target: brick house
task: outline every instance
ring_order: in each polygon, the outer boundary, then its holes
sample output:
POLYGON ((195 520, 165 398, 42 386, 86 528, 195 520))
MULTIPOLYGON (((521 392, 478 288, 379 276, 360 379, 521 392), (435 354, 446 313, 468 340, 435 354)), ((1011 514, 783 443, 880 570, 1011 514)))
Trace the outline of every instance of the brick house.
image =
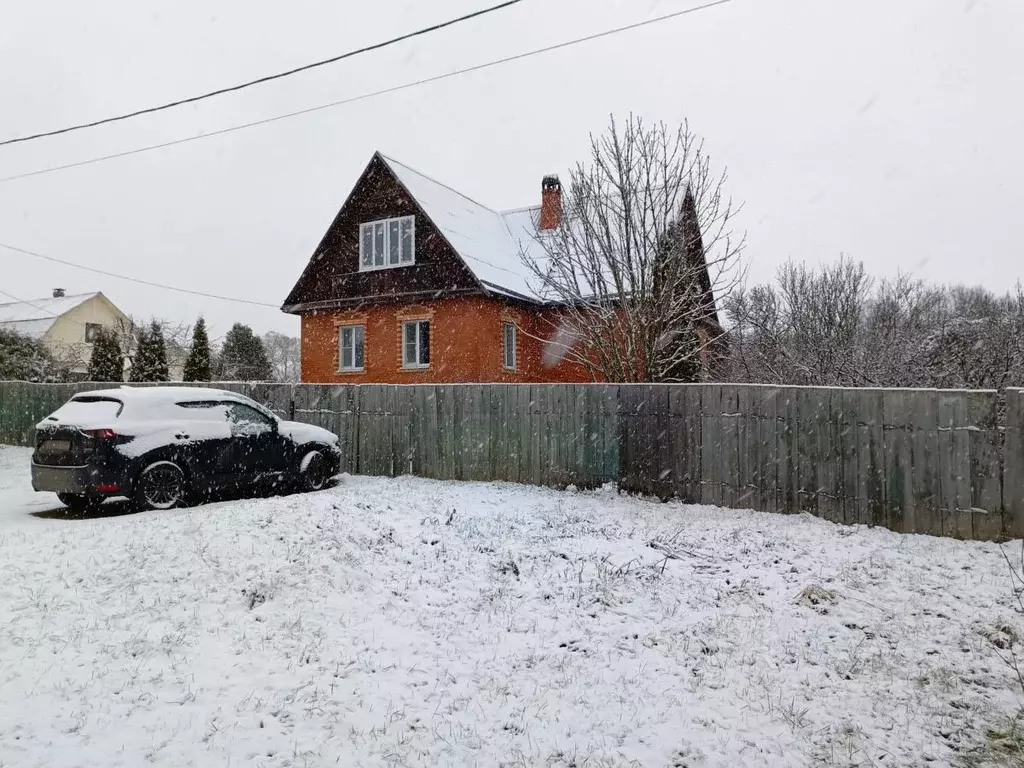
POLYGON ((563 358, 554 339, 559 309, 536 298, 519 253, 535 246, 536 232, 559 227, 562 214, 561 186, 555 176, 542 180, 542 205, 498 212, 378 152, 373 155, 281 309, 301 316, 301 379, 308 383, 591 382, 591 374, 579 364, 563 358))

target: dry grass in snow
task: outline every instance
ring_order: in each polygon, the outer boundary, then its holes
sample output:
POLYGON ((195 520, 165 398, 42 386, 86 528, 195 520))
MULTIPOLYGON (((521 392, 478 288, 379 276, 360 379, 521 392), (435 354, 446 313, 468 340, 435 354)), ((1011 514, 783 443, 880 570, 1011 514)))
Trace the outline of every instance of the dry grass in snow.
POLYGON ((0 447, 0 764, 7 766, 136 766, 141 765, 366 766, 918 766, 982 760, 987 728, 1020 707, 1021 685, 1005 660, 1023 635, 1004 559, 997 546, 838 526, 814 519, 651 502, 600 492, 560 492, 507 485, 354 478, 319 494, 215 504, 188 510, 72 520, 48 513, 60 505, 27 487, 28 451, 0 447))

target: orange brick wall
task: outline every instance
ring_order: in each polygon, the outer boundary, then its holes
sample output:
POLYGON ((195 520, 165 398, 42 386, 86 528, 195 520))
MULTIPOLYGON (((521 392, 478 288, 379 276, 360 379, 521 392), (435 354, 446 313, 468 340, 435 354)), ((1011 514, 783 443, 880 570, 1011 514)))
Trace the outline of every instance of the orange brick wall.
POLYGON ((591 377, 582 366, 564 361, 547 368, 543 362, 543 338, 549 338, 551 325, 534 310, 485 297, 453 297, 442 300, 408 304, 380 304, 354 309, 302 315, 302 381, 308 383, 368 383, 561 382, 565 383, 592 381, 591 377), (428 369, 403 369, 402 364, 402 322, 415 319, 429 319, 431 323, 431 361, 428 369), (365 329, 365 369, 361 372, 339 372, 339 326, 360 323, 365 329), (517 368, 513 371, 503 368, 502 345, 502 324, 505 320, 514 322, 520 327, 517 336, 517 368))

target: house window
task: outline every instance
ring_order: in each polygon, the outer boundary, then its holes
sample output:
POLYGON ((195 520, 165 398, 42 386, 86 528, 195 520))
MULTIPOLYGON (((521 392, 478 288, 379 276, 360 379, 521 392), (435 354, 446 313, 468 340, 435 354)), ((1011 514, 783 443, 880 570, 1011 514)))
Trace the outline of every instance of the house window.
POLYGON ((363 325, 352 325, 339 327, 339 371, 364 371, 365 357, 365 331, 363 325))
POLYGON ((515 370, 517 361, 516 354, 516 342, 517 336, 515 323, 505 321, 502 325, 502 338, 503 364, 506 369, 515 370))
POLYGON ((414 243, 415 239, 415 218, 410 216, 360 224, 360 271, 366 271, 411 265, 415 263, 414 243))
POLYGON ((403 323, 403 368, 424 368, 430 365, 430 323, 426 320, 420 320, 403 323))
POLYGON ((95 342, 101 331, 103 325, 96 323, 85 323, 85 342, 90 344, 95 342))

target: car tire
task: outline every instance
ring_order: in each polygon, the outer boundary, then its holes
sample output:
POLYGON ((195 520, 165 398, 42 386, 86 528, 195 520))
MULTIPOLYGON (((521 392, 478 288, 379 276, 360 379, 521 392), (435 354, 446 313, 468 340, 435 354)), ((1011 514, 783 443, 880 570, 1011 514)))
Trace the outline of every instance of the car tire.
POLYGON ((320 450, 310 450, 304 456, 299 467, 299 487, 304 492, 309 492, 322 490, 328 486, 332 477, 329 464, 326 457, 320 450))
POLYGON ((150 463, 139 474, 135 484, 134 499, 136 506, 145 510, 166 510, 185 505, 190 491, 186 475, 179 465, 170 461, 163 460, 150 463))
POLYGON ((102 503, 102 499, 87 494, 69 493, 57 493, 58 500, 70 510, 74 512, 81 512, 92 509, 98 508, 102 503))

